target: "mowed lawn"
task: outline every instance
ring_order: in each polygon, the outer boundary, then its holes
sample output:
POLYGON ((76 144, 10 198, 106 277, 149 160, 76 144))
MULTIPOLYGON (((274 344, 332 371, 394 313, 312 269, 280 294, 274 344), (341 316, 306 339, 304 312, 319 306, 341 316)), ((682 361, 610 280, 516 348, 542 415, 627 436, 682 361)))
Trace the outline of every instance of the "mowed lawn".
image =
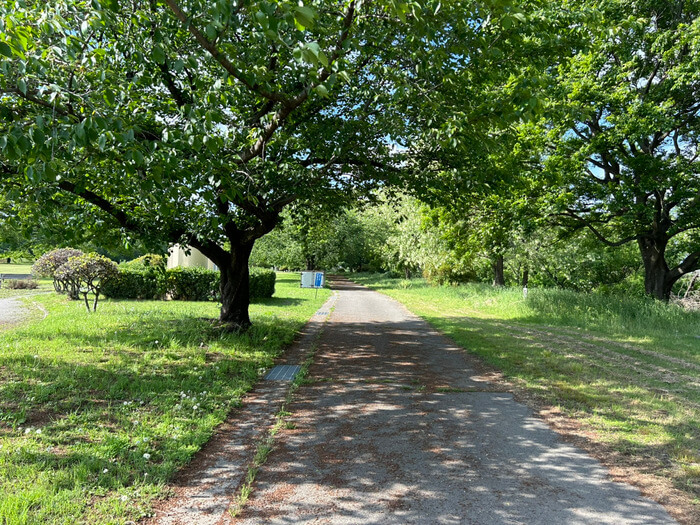
POLYGON ((243 335, 223 333, 212 322, 218 315, 218 304, 206 303, 135 301, 101 301, 96 313, 89 314, 82 303, 53 294, 31 297, 49 311, 48 317, 0 332, 0 523, 121 523, 148 515, 153 499, 168 495, 167 484, 175 472, 192 458, 285 346, 331 293, 299 288, 298 274, 278 274, 275 297, 251 305, 252 330, 243 335))
POLYGON ((595 439, 611 447, 619 456, 649 472, 672 480, 676 488, 681 489, 700 516, 700 312, 686 312, 679 307, 641 298, 622 298, 555 290, 531 289, 525 299, 521 289, 506 288, 498 289, 485 285, 467 285, 455 287, 431 287, 422 280, 403 280, 364 275, 355 279, 396 299, 468 350, 503 372, 504 376, 541 404, 557 407, 566 414, 579 420, 595 439))
POLYGON ((10 264, 4 263, 0 263, 0 275, 27 275, 31 274, 31 270, 32 264, 16 264, 12 263, 10 264))

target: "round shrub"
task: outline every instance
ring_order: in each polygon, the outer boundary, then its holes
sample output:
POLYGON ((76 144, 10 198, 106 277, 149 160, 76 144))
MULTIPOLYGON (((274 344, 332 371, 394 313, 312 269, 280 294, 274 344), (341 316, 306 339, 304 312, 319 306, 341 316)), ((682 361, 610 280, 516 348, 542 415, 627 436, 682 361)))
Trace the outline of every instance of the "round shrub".
POLYGON ((55 271, 55 277, 62 282, 66 283, 69 296, 76 300, 79 294, 83 295, 87 309, 91 310, 87 298, 90 293, 94 294, 93 312, 95 311, 103 283, 107 282, 117 274, 117 265, 109 259, 96 253, 89 253, 69 258, 69 260, 55 271))
POLYGON ((71 258, 83 255, 82 251, 71 248, 61 248, 43 254, 34 264, 31 269, 32 276, 41 277, 52 278, 55 290, 60 293, 69 293, 68 283, 56 277, 56 271, 67 262, 71 258))

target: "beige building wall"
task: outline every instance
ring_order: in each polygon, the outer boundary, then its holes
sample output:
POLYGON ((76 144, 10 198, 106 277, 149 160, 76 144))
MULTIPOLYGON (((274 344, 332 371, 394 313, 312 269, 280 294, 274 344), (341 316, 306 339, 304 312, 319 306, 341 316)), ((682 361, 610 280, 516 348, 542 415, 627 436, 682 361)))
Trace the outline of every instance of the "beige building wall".
POLYGON ((184 267, 198 267, 213 270, 218 270, 218 267, 198 250, 190 247, 190 255, 186 255, 185 248, 177 244, 170 249, 167 264, 167 268, 184 267))

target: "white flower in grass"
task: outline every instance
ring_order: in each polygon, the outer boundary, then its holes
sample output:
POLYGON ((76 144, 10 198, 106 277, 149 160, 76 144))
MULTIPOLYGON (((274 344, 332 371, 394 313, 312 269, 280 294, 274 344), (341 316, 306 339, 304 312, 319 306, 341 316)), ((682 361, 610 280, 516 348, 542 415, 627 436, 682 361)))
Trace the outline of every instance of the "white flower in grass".
POLYGON ((144 459, 149 460, 151 457, 152 456, 148 453, 144 453, 143 456, 144 459))
POLYGON ((124 502, 128 501, 128 499, 129 499, 127 495, 122 495, 120 498, 121 501, 124 502))
POLYGON ((102 470, 103 474, 106 474, 110 471, 106 468, 102 470))
POLYGON ((199 404, 195 404, 193 407, 193 410, 198 410, 199 408, 199 404))
POLYGON ((33 357, 34 359, 38 359, 39 357, 39 355, 34 355, 33 357))
POLYGON ((36 434, 42 434, 42 430, 41 429, 37 429, 36 432, 36 434))
POLYGON ((25 435, 31 433, 32 429, 29 427, 25 429, 24 433, 25 435))

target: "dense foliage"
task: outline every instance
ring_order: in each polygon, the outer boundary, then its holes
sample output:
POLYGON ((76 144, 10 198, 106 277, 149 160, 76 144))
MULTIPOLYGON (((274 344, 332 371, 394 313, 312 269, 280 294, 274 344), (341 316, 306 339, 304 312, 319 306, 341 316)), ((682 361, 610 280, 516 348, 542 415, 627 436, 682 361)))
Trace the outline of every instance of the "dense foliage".
POLYGON ((591 33, 583 50, 561 64, 554 75, 551 99, 554 115, 541 124, 548 138, 544 152, 546 169, 554 175, 555 210, 562 224, 572 229, 585 228, 610 248, 634 242, 644 267, 645 292, 659 299, 668 299, 674 285, 683 275, 700 268, 700 81, 700 1, 669 2, 664 0, 616 0, 599 3, 600 24, 606 29, 591 33))

